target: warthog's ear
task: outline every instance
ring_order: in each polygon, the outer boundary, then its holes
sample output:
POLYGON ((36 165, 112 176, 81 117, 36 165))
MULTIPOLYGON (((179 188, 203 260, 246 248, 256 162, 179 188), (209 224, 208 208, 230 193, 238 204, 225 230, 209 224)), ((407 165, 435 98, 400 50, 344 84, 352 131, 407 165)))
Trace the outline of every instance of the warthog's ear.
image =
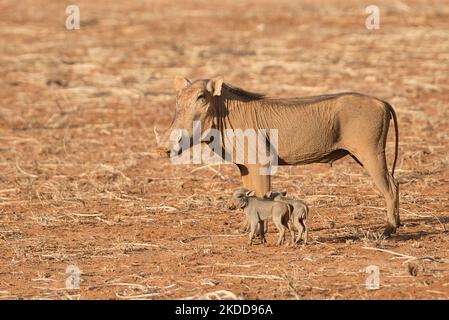
POLYGON ((177 91, 175 92, 180 92, 189 86, 190 82, 188 79, 178 75, 175 77, 174 84, 174 89, 177 91))
POLYGON ((279 193, 283 196, 286 196, 287 195, 287 191, 283 191, 279 193))
POLYGON ((249 191, 247 191, 245 195, 248 197, 256 196, 255 195, 255 191, 251 190, 249 191))
POLYGON ((221 77, 216 77, 214 78, 209 80, 206 86, 207 91, 208 91, 214 96, 220 96, 221 94, 222 87, 223 83, 223 78, 221 77))

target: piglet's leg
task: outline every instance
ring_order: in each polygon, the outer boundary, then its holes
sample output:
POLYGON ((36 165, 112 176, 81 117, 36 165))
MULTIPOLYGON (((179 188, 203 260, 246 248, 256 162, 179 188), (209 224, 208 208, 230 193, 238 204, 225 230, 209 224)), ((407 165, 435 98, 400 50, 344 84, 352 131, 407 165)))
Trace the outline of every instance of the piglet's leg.
POLYGON ((284 226, 283 225, 280 217, 278 216, 273 216, 273 221, 275 225, 278 230, 279 234, 279 239, 278 237, 277 245, 279 246, 281 245, 284 238, 285 234, 284 226))
POLYGON ((261 244, 265 244, 266 243, 265 234, 265 226, 266 222, 262 221, 260 221, 259 224, 259 230, 261 242, 261 244))
POLYGON ((295 233, 293 229, 293 226, 290 226, 291 243, 291 246, 294 246, 295 244, 295 233))
POLYGON ((301 221, 303 225, 305 230, 304 243, 306 246, 308 239, 308 228, 306 224, 306 222, 307 221, 303 220, 301 221))
POLYGON ((258 223, 257 219, 252 219, 250 218, 251 221, 250 230, 248 245, 251 247, 254 236, 255 233, 258 225, 259 225, 259 221, 258 223))

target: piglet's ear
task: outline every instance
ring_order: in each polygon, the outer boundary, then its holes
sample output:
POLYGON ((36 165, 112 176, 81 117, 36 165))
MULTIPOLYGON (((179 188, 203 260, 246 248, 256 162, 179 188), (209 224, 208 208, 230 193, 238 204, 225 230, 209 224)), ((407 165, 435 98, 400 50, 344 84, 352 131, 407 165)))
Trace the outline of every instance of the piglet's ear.
POLYGON ((181 92, 183 90, 189 86, 190 85, 190 81, 188 79, 178 75, 175 77, 174 84, 174 88, 177 93, 181 92))
POLYGON ((264 196, 264 198, 267 198, 268 199, 272 197, 272 191, 268 191, 264 196))
POLYGON ((246 192, 246 196, 249 197, 255 196, 255 191, 251 190, 251 191, 246 192))
POLYGON ((207 91, 208 91, 214 96, 220 96, 221 94, 222 87, 223 83, 223 78, 221 77, 216 77, 214 78, 209 80, 206 86, 207 91))

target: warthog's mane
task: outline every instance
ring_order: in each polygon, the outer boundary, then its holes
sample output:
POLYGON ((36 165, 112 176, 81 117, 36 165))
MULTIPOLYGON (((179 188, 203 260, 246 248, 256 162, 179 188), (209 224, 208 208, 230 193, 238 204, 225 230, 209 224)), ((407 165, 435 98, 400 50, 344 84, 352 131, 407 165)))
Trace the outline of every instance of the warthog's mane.
MULTIPOLYGON (((222 90, 226 91, 244 100, 254 100, 262 102, 263 104, 267 103, 275 105, 295 106, 306 105, 323 101, 337 98, 341 96, 349 95, 358 96, 363 96, 365 95, 360 93, 354 92, 344 92, 302 97, 298 97, 282 98, 272 97, 265 94, 248 91, 239 87, 233 86, 227 83, 223 83, 222 90)), ((197 80, 198 81, 204 81, 206 84, 209 80, 207 79, 197 80)))
POLYGON ((341 96, 349 95, 360 96, 364 95, 356 92, 344 92, 327 94, 314 96, 298 97, 283 98, 271 97, 265 94, 252 92, 243 89, 238 87, 233 86, 227 83, 223 83, 223 89, 243 99, 250 100, 258 100, 264 103, 271 103, 277 105, 305 105, 309 104, 337 98, 341 96))
MULTIPOLYGON (((240 98, 247 100, 260 100, 266 98, 266 95, 264 94, 259 93, 251 92, 235 86, 233 86, 227 83, 223 83, 222 86, 222 90, 226 91, 240 98)), ((199 79, 194 81, 190 84, 193 84, 197 82, 202 82, 206 84, 208 83, 210 79, 199 79)))
POLYGON ((247 91, 241 88, 232 86, 228 84, 224 83, 223 86, 224 89, 240 98, 247 100, 254 100, 256 103, 259 102, 265 105, 265 104, 281 106, 302 106, 320 102, 337 98, 343 96, 353 95, 354 96, 362 96, 364 95, 359 93, 353 92, 344 92, 327 94, 314 96, 298 97, 281 98, 277 97, 272 97, 265 94, 247 91))
POLYGON ((363 95, 358 93, 352 92, 342 92, 338 93, 326 94, 314 96, 299 97, 285 98, 267 98, 266 101, 277 105, 283 105, 287 106, 292 105, 298 106, 303 105, 307 105, 320 102, 337 98, 343 96, 347 96, 352 95, 357 96, 361 96, 363 95))
POLYGON ((229 92, 241 98, 245 99, 256 100, 260 100, 265 98, 266 96, 265 94, 257 93, 248 91, 238 87, 232 86, 226 83, 224 83, 222 87, 222 89, 224 89, 229 92))

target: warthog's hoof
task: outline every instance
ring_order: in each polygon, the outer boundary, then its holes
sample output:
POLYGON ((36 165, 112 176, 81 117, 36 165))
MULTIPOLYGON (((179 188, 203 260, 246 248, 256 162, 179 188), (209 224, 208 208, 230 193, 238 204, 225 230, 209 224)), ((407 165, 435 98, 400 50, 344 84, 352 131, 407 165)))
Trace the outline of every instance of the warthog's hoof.
POLYGON ((390 238, 392 234, 396 233, 398 232, 398 228, 392 225, 387 225, 387 226, 384 231, 383 233, 383 237, 386 238, 390 238))

